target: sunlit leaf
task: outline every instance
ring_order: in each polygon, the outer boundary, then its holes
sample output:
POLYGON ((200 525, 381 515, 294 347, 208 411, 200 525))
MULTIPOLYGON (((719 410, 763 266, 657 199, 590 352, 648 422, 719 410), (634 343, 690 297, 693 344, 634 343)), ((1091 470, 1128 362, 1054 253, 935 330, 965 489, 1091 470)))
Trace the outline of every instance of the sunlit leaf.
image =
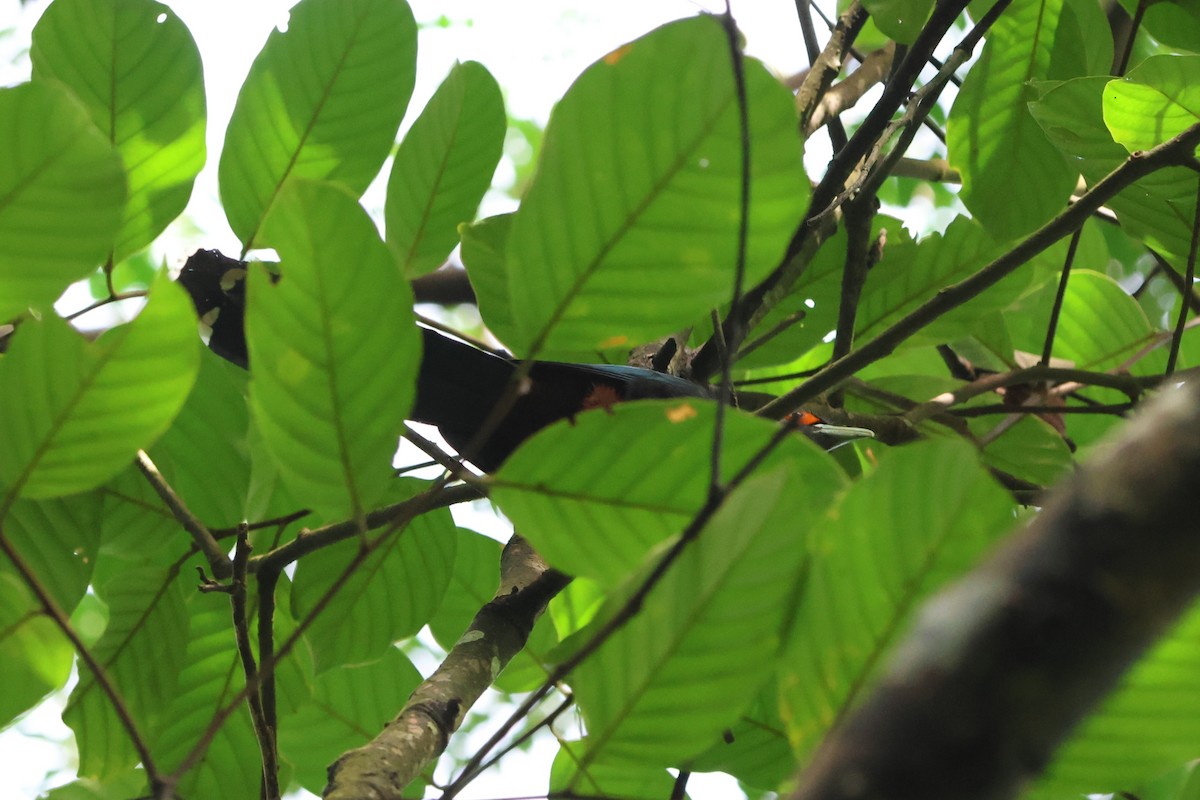
POLYGON ((962 172, 963 184, 961 197, 974 216, 1001 241, 1029 232, 1064 207, 1077 178, 1078 169, 1065 161, 1030 114, 1027 105, 1037 97, 1028 80, 1047 77, 1063 0, 1015 0, 990 30, 982 55, 967 75, 950 114, 947 136, 950 163, 962 172))
MULTIPOLYGON (((591 577, 610 585, 625 578, 653 546, 681 530, 705 502, 709 476, 704 468, 712 442, 715 405, 697 400, 621 403, 609 412, 598 409, 542 430, 506 461, 496 476, 491 497, 547 561, 569 574, 591 577)), ((726 479, 744 466, 779 430, 772 422, 733 410, 726 415, 722 466, 726 479)), ((798 433, 783 442, 770 458, 789 461, 817 496, 828 496, 839 486, 843 476, 828 456, 798 433)))
POLYGON ((832 726, 864 695, 885 656, 903 632, 920 600, 973 564, 1013 523, 1010 501, 977 461, 971 447, 958 440, 919 443, 886 452, 877 470, 854 485, 825 524, 816 529, 812 564, 803 598, 794 621, 792 641, 782 671, 780 689, 789 733, 802 765, 832 726))
POLYGON ((1122 679, 1120 687, 1102 703, 1098 710, 1084 721, 1054 759, 1030 796, 1034 798, 1060 798, 1075 794, 1132 789, 1166 769, 1192 758, 1200 748, 1200 610, 1195 608, 1122 679))
MULTIPOLYGON (((1089 184, 1093 185, 1127 159, 1128 151, 1113 140, 1104 122, 1102 96, 1111 82, 1106 78, 1085 78, 1059 83, 1038 84, 1039 100, 1031 106, 1031 111, 1050 139, 1078 167, 1089 184)), ((1166 255, 1175 255, 1181 268, 1189 250, 1195 205, 1196 183, 1195 173, 1181 166, 1160 170, 1139 180, 1105 204, 1117 213, 1123 229, 1166 255)))
POLYGON ((199 356, 194 313, 186 294, 162 273, 154 285, 149 302, 135 321, 107 332, 94 343, 88 343, 57 316, 23 324, 8 355, 0 364, 0 477, 10 496, 42 498, 80 492, 105 482, 128 464, 139 448, 147 447, 166 429, 183 404, 195 378, 199 356))
MULTIPOLYGON (((799 582, 813 523, 823 511, 820 494, 813 495, 789 466, 783 466, 749 479, 733 493, 640 605, 639 611, 573 672, 571 683, 589 730, 589 749, 579 764, 582 772, 596 756, 662 767, 680 763, 713 743, 722 730, 734 722, 774 667, 791 596, 799 582)), ((614 598, 613 609, 622 605, 620 596, 614 598)))
POLYGON ((358 196, 380 169, 389 152, 412 91, 415 79, 416 27, 409 6, 402 0, 303 0, 291 9, 287 31, 274 30, 253 65, 240 93, 227 130, 219 171, 221 195, 229 223, 248 250, 257 241, 261 226, 286 179, 293 176, 335 181, 358 196))
POLYGON ((1150 149, 1200 122, 1200 56, 1158 56, 1146 60, 1121 79, 1111 80, 1104 92, 1104 119, 1114 139, 1131 151, 1150 149))
MULTIPOLYGON (((456 537, 449 511, 441 510, 417 516, 403 531, 393 531, 360 563, 326 604, 307 631, 318 674, 335 665, 366 662, 381 657, 394 642, 416 634, 437 609, 448 586, 454 563, 456 537)), ((297 567, 292 598, 294 615, 301 619, 313 610, 356 558, 360 542, 346 541, 305 558, 297 567)), ((397 490, 407 495, 424 485, 412 482, 397 490)))
POLYGON ((102 263, 113 244, 126 192, 125 177, 119 157, 90 119, 86 109, 64 88, 54 83, 35 83, 0 89, 0 202, 0 319, 8 320, 31 306, 47 306, 73 281, 81 278, 102 263))
POLYGON ((184 208, 191 193, 193 181, 205 161, 205 99, 200 55, 188 29, 170 8, 153 0, 59 0, 48 6, 35 29, 30 53, 35 81, 52 78, 67 85, 85 105, 93 122, 121 156, 128 180, 128 197, 113 248, 113 261, 119 261, 150 243, 184 208))
POLYGON ((395 156, 389 181, 385 209, 387 242, 396 251, 405 275, 415 277, 439 267, 458 241, 458 224, 472 221, 501 155, 507 123, 500 88, 484 66, 473 61, 456 65, 406 135, 395 156))
POLYGON ((391 479, 391 458, 413 397, 413 375, 420 356, 418 334, 412 322, 412 293, 369 218, 348 193, 334 185, 294 180, 281 193, 263 233, 281 255, 282 280, 274 286, 263 269, 251 270, 248 283, 247 338, 252 368, 251 399, 256 420, 286 482, 306 505, 332 519, 358 516, 381 498, 391 479))
MULTIPOLYGON (((537 175, 514 219, 507 243, 507 266, 513 317, 523 339, 509 343, 523 356, 534 351, 576 355, 640 343, 684 327, 729 297, 733 285, 742 179, 740 126, 726 38, 716 18, 699 17, 671 23, 610 53, 583 73, 556 107, 547 129, 537 175)), ((746 258, 748 286, 776 267, 808 196, 792 95, 759 63, 748 58, 745 77, 751 140, 751 210, 746 258)))

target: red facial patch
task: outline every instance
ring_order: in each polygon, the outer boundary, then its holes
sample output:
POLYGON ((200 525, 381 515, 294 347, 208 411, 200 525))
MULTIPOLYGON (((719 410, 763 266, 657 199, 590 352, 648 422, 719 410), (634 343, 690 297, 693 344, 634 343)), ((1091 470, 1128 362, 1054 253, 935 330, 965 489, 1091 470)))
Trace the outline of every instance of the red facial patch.
POLYGON ((790 415, 790 419, 795 422, 798 426, 810 426, 824 423, 824 420, 808 411, 798 411, 790 415))

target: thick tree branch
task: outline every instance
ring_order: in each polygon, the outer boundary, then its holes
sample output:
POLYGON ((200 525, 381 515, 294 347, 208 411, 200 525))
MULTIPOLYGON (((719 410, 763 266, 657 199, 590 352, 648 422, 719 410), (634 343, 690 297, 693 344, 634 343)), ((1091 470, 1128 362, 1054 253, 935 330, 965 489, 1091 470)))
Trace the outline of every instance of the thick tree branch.
POLYGON ((493 600, 483 607, 436 671, 413 692, 407 704, 373 741, 344 755, 330 767, 324 797, 330 800, 370 798, 399 800, 405 787, 439 756, 473 704, 492 683, 501 669, 524 647, 534 623, 549 602, 570 580, 564 575, 550 569, 524 540, 515 537, 505 550, 501 565, 501 584, 493 600))
POLYGON ((1151 406, 1050 501, 1025 532, 1008 543, 991 561, 927 604, 910 636, 901 644, 876 692, 824 743, 791 798, 923 798, 934 797, 1011 798, 1044 768, 1054 751, 1089 710, 1115 686, 1122 673, 1187 609, 1200 589, 1200 519, 1193 500, 1200 491, 1200 389, 1194 384, 1172 391, 1151 406))

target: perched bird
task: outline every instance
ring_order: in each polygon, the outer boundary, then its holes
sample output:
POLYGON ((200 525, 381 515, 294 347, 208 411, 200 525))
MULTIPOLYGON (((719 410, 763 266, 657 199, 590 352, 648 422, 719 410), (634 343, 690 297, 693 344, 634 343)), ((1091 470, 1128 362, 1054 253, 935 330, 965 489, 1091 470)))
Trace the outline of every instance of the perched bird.
MULTIPOLYGON (((427 328, 422 328, 424 350, 411 420, 436 425, 447 442, 482 470, 492 472, 528 437, 552 423, 593 408, 607 408, 622 401, 684 397, 713 398, 710 388, 672 375, 632 366, 535 361, 529 364, 523 381, 516 386, 522 362, 491 353, 427 328)), ((199 250, 187 261, 177 281, 190 295, 202 323, 210 329, 208 345, 214 353, 242 367, 249 368, 244 326, 246 264, 213 251, 199 250)), ((850 440, 873 435, 867 429, 828 425, 812 414, 801 412, 794 416, 802 431, 828 449, 850 440)))

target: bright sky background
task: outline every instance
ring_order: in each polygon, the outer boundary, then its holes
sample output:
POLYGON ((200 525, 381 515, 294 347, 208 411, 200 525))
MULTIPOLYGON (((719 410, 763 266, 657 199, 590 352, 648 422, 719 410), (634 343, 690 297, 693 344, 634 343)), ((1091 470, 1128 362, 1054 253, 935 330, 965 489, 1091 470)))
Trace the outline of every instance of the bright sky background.
MULTIPOLYGON (((504 90, 509 114, 545 123, 552 106, 579 73, 603 54, 667 21, 723 8, 716 0, 609 0, 605 2, 497 2, 493 0, 408 0, 420 25, 417 82, 404 127, 410 125, 455 61, 477 60, 490 70, 504 90)), ((208 98, 208 162, 198 181, 186 215, 202 229, 199 237, 187 226, 175 225, 161 254, 176 268, 198 245, 236 254, 241 248, 226 224, 217 199, 216 166, 225 128, 242 80, 273 27, 285 21, 293 0, 166 0, 197 40, 204 66, 208 98)), ((45 773, 64 767, 62 741, 70 734, 60 721, 61 701, 52 700, 0 736, 0 798, 32 798, 42 789, 45 773)), ((733 0, 733 10, 747 41, 747 51, 781 74, 794 73, 807 65, 793 0, 733 0)), ((0 87, 28 79, 27 50, 30 32, 46 1, 23 6, 16 0, 0 0, 0 87)), ((477 781, 465 798, 494 797, 544 790, 548 769, 545 751, 532 756, 513 754, 494 778, 477 781)), ((704 789, 694 783, 693 797, 727 797, 739 794, 733 781, 723 781, 704 789)), ((363 202, 370 211, 382 209, 382 181, 376 181, 363 202)), ((826 156, 810 148, 809 164, 819 170, 826 156)), ((504 200, 492 198, 483 213, 498 213, 504 200)), ((66 781, 70 773, 52 777, 51 786, 66 781)), ((830 12, 834 0, 820 0, 820 5, 830 12)))

